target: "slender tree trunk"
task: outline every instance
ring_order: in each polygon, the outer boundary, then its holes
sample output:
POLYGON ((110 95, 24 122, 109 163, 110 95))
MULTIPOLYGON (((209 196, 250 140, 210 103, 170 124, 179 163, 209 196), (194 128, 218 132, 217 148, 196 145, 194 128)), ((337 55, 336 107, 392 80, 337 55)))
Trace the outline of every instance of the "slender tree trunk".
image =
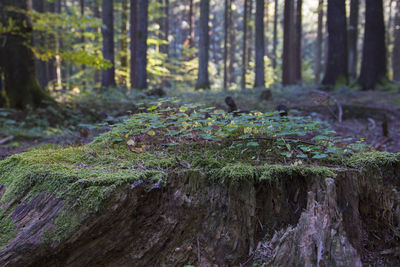
POLYGON ((356 79, 357 75, 357 60, 358 56, 357 54, 358 34, 359 12, 359 0, 351 0, 350 9, 349 27, 348 32, 348 46, 349 76, 351 80, 352 80, 356 79))
POLYGON ((235 32, 236 27, 236 23, 234 10, 233 8, 234 0, 230 0, 230 8, 229 6, 230 14, 230 27, 229 32, 230 46, 229 65, 228 70, 229 82, 234 83, 235 81, 234 69, 236 50, 236 40, 235 36, 236 30, 235 32))
MULTIPOLYGON (((121 35, 122 35, 120 40, 121 52, 120 62, 122 70, 127 70, 128 68, 128 45, 127 41, 128 33, 128 1, 126 0, 122 0, 121 3, 122 8, 121 19, 121 35)), ((127 86, 127 81, 123 81, 123 85, 127 86)))
POLYGON ((255 83, 254 88, 265 88, 264 60, 265 51, 264 40, 264 8, 265 8, 264 4, 264 0, 256 0, 256 8, 255 25, 256 29, 255 48, 255 83))
POLYGON ((136 76, 135 83, 134 87, 140 89, 147 89, 147 48, 148 26, 148 12, 149 0, 138 0, 137 32, 136 40, 137 44, 136 55, 136 76))
POLYGON ((102 87, 107 87, 115 85, 115 79, 114 56, 114 42, 113 37, 114 39, 113 12, 113 0, 102 0, 102 20, 104 25, 102 29, 103 41, 103 57, 111 63, 112 67, 109 68, 102 71, 102 87))
MULTIPOLYGON (((249 68, 250 62, 252 58, 252 53, 254 48, 253 37, 254 28, 254 24, 252 23, 248 23, 247 36, 248 34, 247 42, 248 40, 247 49, 248 49, 247 54, 247 58, 246 67, 249 68)), ((249 22, 251 22, 253 19, 253 0, 249 0, 248 5, 248 14, 247 18, 249 22)))
POLYGON ((196 86, 197 89, 206 89, 210 88, 209 76, 208 72, 209 50, 209 18, 210 4, 210 0, 200 0, 200 18, 199 41, 199 61, 198 78, 196 86))
MULTIPOLYGON (((63 42, 62 38, 60 34, 57 34, 56 37, 56 62, 55 60, 56 66, 56 73, 57 89, 62 89, 62 78, 61 61, 60 52, 63 48, 63 42)), ((59 14, 61 14, 62 10, 61 5, 61 0, 55 0, 55 11, 59 14)))
POLYGON ((296 49, 295 51, 296 55, 295 56, 296 67, 296 71, 295 75, 296 83, 301 83, 302 77, 302 0, 297 0, 296 3, 296 7, 295 34, 296 49))
POLYGON ((131 56, 130 61, 130 83, 132 88, 135 88, 136 80, 136 62, 137 40, 137 9, 137 1, 139 0, 130 0, 130 52, 131 56))
POLYGON ((278 44, 277 32, 278 26, 277 28, 278 22, 278 15, 279 17, 278 8, 278 0, 275 0, 274 7, 274 12, 273 31, 273 42, 272 61, 272 65, 275 70, 277 63, 277 42, 278 44))
POLYGON ((3 25, 7 26, 10 18, 19 28, 21 34, 17 35, 6 33, 0 36, 0 42, 2 46, 0 50, 0 69, 4 75, 5 99, 0 102, 7 105, 12 108, 24 109, 28 107, 37 107, 48 104, 52 101, 50 97, 44 89, 40 87, 36 77, 35 62, 34 56, 31 49, 27 45, 32 44, 32 27, 30 19, 22 13, 4 9, 7 6, 12 6, 18 9, 29 10, 32 6, 32 1, 27 1, 2 0, 0 3, 0 21, 3 25))
POLYGON ((283 53, 282 76, 282 84, 287 85, 296 84, 296 65, 295 58, 296 52, 295 33, 294 12, 295 8, 294 5, 294 1, 290 0, 285 0, 284 13, 284 38, 283 53))
MULTIPOLYGON (((57 82, 57 71, 56 66, 57 66, 55 58, 51 58, 47 63, 47 71, 49 79, 52 83, 57 82)), ((57 33, 54 33, 47 41, 48 46, 55 51, 57 47, 57 36, 56 38, 57 33)), ((46 3, 47 7, 47 11, 52 13, 56 13, 55 5, 54 1, 52 2, 48 2, 46 3)))
POLYGON ((224 69, 223 86, 224 90, 227 90, 228 84, 228 58, 229 50, 228 46, 229 36, 228 34, 229 30, 229 0, 225 0, 225 4, 224 13, 225 14, 224 21, 224 69))
POLYGON ((194 40, 195 36, 194 27, 195 22, 194 19, 194 0, 190 0, 189 5, 189 38, 188 36, 189 43, 189 47, 194 47, 194 40))
POLYGON ((373 90, 377 84, 381 82, 386 76, 387 69, 386 68, 386 57, 385 34, 385 28, 383 12, 383 0, 366 0, 365 27, 363 54, 360 77, 359 78, 359 82, 363 90, 373 90))
MULTIPOLYGON (((101 19, 101 15, 100 10, 99 0, 93 0, 93 13, 95 18, 101 19)), ((94 76, 94 80, 95 84, 98 84, 100 81, 100 71, 96 70, 95 69, 94 76)), ((99 33, 101 33, 101 28, 99 27, 95 30, 99 33)))
POLYGON ((246 88, 246 84, 247 58, 247 40, 248 20, 248 1, 250 0, 244 0, 244 11, 243 18, 244 16, 243 23, 243 44, 242 49, 242 70, 241 85, 242 89, 246 88))
POLYGON ((322 84, 329 86, 334 86, 340 78, 342 82, 347 83, 348 79, 348 70, 347 47, 347 38, 346 15, 346 11, 345 0, 328 0, 327 22, 328 32, 328 55, 325 75, 322 84))
POLYGON ((395 16, 393 33, 394 37, 394 44, 392 58, 393 76, 393 80, 397 82, 400 82, 400 0, 397 0, 396 3, 395 16))
POLYGON ((314 82, 317 84, 319 83, 321 78, 322 64, 322 54, 323 34, 323 19, 324 9, 323 11, 324 0, 319 0, 318 9, 318 22, 317 37, 316 46, 315 67, 315 78, 314 82))

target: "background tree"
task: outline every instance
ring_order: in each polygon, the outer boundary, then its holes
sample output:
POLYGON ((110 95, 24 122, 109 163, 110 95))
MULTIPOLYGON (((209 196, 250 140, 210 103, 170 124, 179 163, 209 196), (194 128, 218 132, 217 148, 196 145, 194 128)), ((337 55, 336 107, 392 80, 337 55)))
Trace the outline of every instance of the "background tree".
POLYGON ((272 61, 272 65, 275 70, 277 63, 277 52, 278 34, 278 19, 279 15, 278 8, 278 0, 275 0, 274 5, 274 11, 273 30, 273 42, 272 61))
POLYGON ((400 82, 400 0, 397 0, 396 2, 395 17, 393 30, 394 40, 394 44, 392 58, 393 77, 393 81, 400 82))
POLYGON ((209 20, 210 0, 200 0, 200 14, 199 37, 199 59, 198 78, 196 86, 197 89, 205 89, 210 88, 209 76, 208 72, 209 50, 209 20))
POLYGON ((223 88, 226 90, 228 86, 228 57, 229 51, 228 47, 229 37, 228 32, 229 34, 229 25, 230 23, 229 18, 230 0, 225 0, 224 24, 224 71, 223 84, 223 88))
POLYGON ((137 44, 136 55, 136 71, 134 88, 143 89, 147 88, 147 48, 148 26, 148 12, 149 0, 138 0, 138 4, 137 9, 138 7, 137 20, 137 27, 136 40, 137 44))
POLYGON ((102 79, 101 83, 102 87, 115 86, 115 78, 114 55, 114 32, 113 13, 114 9, 113 8, 113 0, 102 0, 102 20, 104 25, 102 29, 103 43, 103 57, 110 62, 111 62, 112 66, 102 71, 102 79))
POLYGON ((349 72, 349 76, 351 79, 355 79, 357 75, 357 61, 358 55, 357 50, 358 38, 359 8, 359 0, 351 0, 350 9, 350 13, 348 33, 348 52, 349 72))
POLYGON ((322 82, 323 85, 331 86, 336 84, 340 78, 342 82, 347 83, 348 79, 348 68, 347 49, 346 4, 346 0, 328 0, 327 18, 328 38, 328 47, 326 69, 324 78, 322 82))
POLYGON ((264 4, 264 0, 256 0, 256 8, 255 25, 256 29, 255 44, 255 82, 254 87, 259 88, 265 87, 264 61, 265 50, 264 29, 264 11, 265 7, 264 4))
POLYGON ((363 90, 369 90, 374 89, 377 84, 381 82, 386 76, 387 71, 386 66, 386 62, 385 29, 383 11, 383 0, 366 0, 365 23, 363 53, 360 77, 359 78, 359 82, 363 90))
POLYGON ((131 0, 130 3, 130 52, 131 56, 130 63, 130 78, 131 86, 133 89, 136 83, 136 62, 137 40, 137 0, 131 0))
POLYGON ((241 83, 241 88, 246 88, 246 75, 247 67, 246 69, 247 63, 247 43, 248 17, 248 13, 249 3, 248 5, 249 0, 244 0, 243 15, 243 31, 242 60, 242 64, 241 83))
POLYGON ((6 32, 0 35, 0 42, 2 46, 0 50, 0 69, 4 76, 5 98, 0 102, 12 108, 24 109, 28 107, 38 107, 47 104, 52 101, 50 97, 44 89, 40 87, 36 77, 35 62, 34 55, 28 45, 32 45, 32 25, 30 19, 23 13, 5 7, 12 7, 23 10, 27 10, 32 7, 32 1, 25 1, 3 0, 0 3, 0 8, 2 11, 0 14, 0 20, 2 24, 8 26, 11 19, 19 29, 19 34, 14 34, 11 32, 6 32))
POLYGON ((315 77, 314 81, 317 85, 320 81, 322 69, 322 54, 323 34, 323 23, 324 7, 323 9, 324 4, 324 0, 319 0, 318 7, 318 19, 317 38, 316 42, 315 67, 315 77))

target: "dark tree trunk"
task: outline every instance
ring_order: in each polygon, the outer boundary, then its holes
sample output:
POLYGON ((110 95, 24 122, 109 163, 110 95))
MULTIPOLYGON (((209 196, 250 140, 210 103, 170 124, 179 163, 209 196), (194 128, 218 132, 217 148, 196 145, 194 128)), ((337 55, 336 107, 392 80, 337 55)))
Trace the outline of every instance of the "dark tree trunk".
MULTIPOLYGON (((120 40, 121 52, 121 56, 120 61, 121 67, 123 70, 127 70, 128 66, 128 45, 127 41, 128 33, 128 12, 129 14, 128 7, 128 1, 126 0, 122 0, 121 4, 122 8, 121 19, 121 35, 122 35, 120 40)), ((124 80, 123 85, 127 85, 127 84, 126 80, 125 82, 124 80)))
POLYGON ((294 1, 290 0, 285 0, 284 13, 284 37, 283 54, 282 77, 282 84, 287 85, 296 84, 296 49, 295 34, 294 1))
POLYGON ((346 15, 346 9, 345 0, 328 0, 327 20, 328 34, 328 55, 325 75, 322 84, 329 86, 333 86, 340 80, 342 82, 347 83, 348 79, 348 70, 347 47, 347 38, 346 15))
POLYGON ((264 34, 264 0, 256 0, 256 10, 255 23, 256 31, 255 29, 256 34, 255 43, 255 81, 254 88, 261 88, 265 87, 264 61, 265 49, 264 34))
POLYGON ((114 56, 114 42, 113 37, 114 39, 113 16, 113 0, 102 0, 102 20, 104 25, 102 29, 103 41, 103 57, 111 63, 112 67, 109 68, 102 71, 102 79, 101 83, 102 87, 115 86, 115 79, 114 56))
POLYGON ((206 89, 210 88, 209 76, 208 72, 209 50, 209 18, 210 4, 210 0, 200 0, 200 18, 199 41, 199 59, 198 78, 196 86, 197 89, 206 89))
POLYGON ((189 47, 193 47, 194 45, 195 36, 194 27, 195 22, 194 19, 194 0, 190 0, 189 5, 189 34, 188 38, 189 42, 189 47))
POLYGON ((4 73, 5 100, 1 101, 3 104, 7 103, 9 107, 13 108, 24 109, 28 107, 37 107, 48 104, 52 101, 50 97, 44 89, 40 87, 36 77, 35 62, 34 56, 31 49, 27 45, 32 44, 32 26, 30 20, 22 13, 5 9, 6 6, 11 6, 19 9, 28 10, 28 1, 1 0, 0 5, 0 20, 4 25, 8 25, 9 19, 12 19, 16 26, 20 27, 21 34, 17 35, 5 33, 0 38, 0 42, 3 46, 0 50, 0 70, 4 73))
POLYGON ((236 23, 235 16, 236 18, 233 8, 234 0, 230 0, 229 12, 230 22, 229 36, 230 42, 230 48, 229 63, 228 72, 229 82, 234 83, 235 81, 234 69, 236 50, 236 40, 235 35, 236 23))
POLYGON ((227 90, 228 84, 228 58, 229 50, 228 46, 229 38, 228 32, 229 34, 229 0, 225 0, 225 4, 224 13, 225 17, 224 18, 224 69, 223 86, 224 90, 227 90))
POLYGON ((324 9, 323 11, 324 0, 319 0, 318 9, 318 24, 317 35, 316 46, 315 67, 315 78, 314 82, 317 84, 320 82, 322 66, 322 54, 323 34, 323 19, 324 9))
POLYGON ((296 48, 295 53, 296 70, 295 75, 296 83, 301 83, 302 77, 302 0, 297 0, 296 3, 296 10, 295 31, 295 44, 296 48))
POLYGON ((349 27, 348 32, 348 50, 349 72, 349 76, 352 80, 356 79, 357 73, 357 60, 358 56, 357 53, 358 33, 359 11, 359 0, 351 0, 350 9, 349 27))
POLYGON ((247 58, 247 40, 248 20, 248 1, 250 0, 244 0, 244 11, 243 18, 244 16, 243 23, 243 38, 242 57, 242 69, 241 86, 243 89, 246 88, 246 84, 247 58))
POLYGON ((137 39, 137 0, 131 0, 130 3, 130 52, 131 56, 130 61, 130 83, 132 88, 134 88, 136 83, 136 61, 137 39))
POLYGON ((397 82, 400 82, 400 0, 397 0, 396 3, 395 15, 393 35, 394 35, 394 44, 392 58, 393 76, 393 80, 397 82))
POLYGON ((278 0, 275 0, 274 7, 274 12, 273 31, 273 42, 272 61, 272 65, 274 69, 276 68, 277 56, 277 46, 278 40, 277 35, 278 15, 279 17, 278 10, 278 0))
POLYGON ((385 34, 385 29, 383 11, 383 0, 366 0, 365 30, 364 39, 363 54, 361 70, 359 82, 363 90, 371 90, 386 77, 386 57, 385 34))
POLYGON ((148 12, 149 0, 138 0, 138 4, 137 29, 136 40, 137 44, 136 55, 136 77, 134 87, 140 89, 147 89, 147 48, 148 26, 148 12))

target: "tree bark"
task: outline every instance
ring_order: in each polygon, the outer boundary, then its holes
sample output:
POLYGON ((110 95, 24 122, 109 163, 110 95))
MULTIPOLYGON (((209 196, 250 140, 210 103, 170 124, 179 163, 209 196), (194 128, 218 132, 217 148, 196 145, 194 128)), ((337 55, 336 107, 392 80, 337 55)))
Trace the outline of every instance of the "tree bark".
MULTIPOLYGON (((128 66, 128 45, 127 41, 128 31, 128 4, 127 0, 122 0, 121 3, 122 8, 121 19, 121 38, 120 42, 121 50, 121 56, 120 61, 121 67, 123 70, 127 70, 128 66)), ((125 86, 127 83, 125 80, 123 83, 125 86)))
POLYGON ((132 88, 134 88, 136 83, 136 61, 137 39, 137 0, 130 0, 130 52, 131 56, 130 61, 130 83, 132 88))
POLYGON ((285 0, 284 13, 284 38, 283 53, 282 76, 282 84, 287 85, 296 84, 296 70, 295 55, 296 51, 294 39, 295 24, 294 21, 294 1, 290 0, 285 0))
POLYGON ((208 72, 209 50, 209 20, 210 0, 200 0, 200 18, 199 41, 199 61, 198 78, 196 86, 197 89, 206 89, 210 88, 209 76, 208 72))
POLYGON ((137 44, 136 55, 136 77, 134 87, 140 89, 147 89, 147 48, 148 26, 148 12, 149 0, 138 0, 138 4, 137 8, 138 12, 137 21, 137 29, 136 40, 137 44))
MULTIPOLYGON (((93 0, 93 13, 95 18, 101 19, 101 14, 100 9, 99 0, 93 0)), ((101 75, 100 71, 96 70, 95 69, 94 76, 94 81, 96 85, 101 82, 101 75)), ((99 27, 96 29, 98 33, 101 33, 101 28, 99 27)))
POLYGON ((227 90, 228 84, 228 58, 229 50, 228 45, 229 37, 228 32, 229 34, 229 8, 230 2, 229 0, 225 0, 224 11, 224 69, 223 86, 224 90, 227 90))
POLYGON ((0 38, 0 42, 3 46, 0 50, 0 69, 3 73, 4 77, 5 97, 1 102, 11 108, 24 109, 30 107, 36 108, 53 102, 50 97, 44 89, 40 87, 36 77, 35 60, 32 51, 27 45, 32 44, 32 26, 29 18, 22 13, 5 9, 6 6, 11 6, 19 9, 28 10, 28 1, 1 0, 0 5, 0 20, 3 25, 7 25, 10 18, 20 29, 21 34, 17 35, 8 33, 3 34, 0 38))
POLYGON ((393 81, 400 82, 400 0, 397 0, 396 3, 395 16, 393 33, 394 37, 394 44, 392 58, 393 77, 393 81))
POLYGON ((255 81, 254 88, 265 88, 265 82, 264 59, 265 52, 264 27, 264 0, 256 0, 256 8, 255 25, 256 29, 255 48, 255 81))
POLYGON ((323 17, 324 11, 323 7, 324 3, 324 0, 319 0, 318 9, 318 22, 317 37, 316 46, 315 67, 315 78, 314 82, 317 84, 319 83, 321 78, 322 63, 322 54, 323 34, 323 17))
POLYGON ((272 61, 272 65, 275 70, 277 63, 277 45, 278 41, 277 34, 278 16, 279 16, 278 11, 278 0, 275 0, 274 9, 274 13, 273 32, 273 42, 272 61))
POLYGON ((247 40, 248 20, 248 1, 250 0, 244 0, 243 23, 243 32, 242 61, 242 70, 241 85, 242 89, 246 88, 246 84, 247 58, 247 40))
POLYGON ((347 83, 348 79, 348 70, 347 47, 347 38, 346 15, 346 9, 345 0, 328 0, 327 20, 328 34, 328 51, 326 69, 325 75, 322 84, 328 86, 333 86, 340 80, 342 82, 347 83))
POLYGON ((114 42, 113 37, 114 39, 113 18, 113 0, 102 0, 102 20, 104 25, 102 29, 103 41, 103 57, 111 63, 112 67, 109 68, 102 71, 102 79, 101 83, 102 87, 107 87, 115 85, 115 78, 114 55, 114 42))
POLYGON ((229 36, 230 42, 230 48, 228 74, 230 84, 231 83, 235 83, 234 66, 235 62, 236 48, 236 40, 235 36, 236 30, 235 32, 236 27, 236 23, 234 10, 233 8, 234 0, 230 0, 229 12, 230 22, 229 36))
POLYGON ((385 34, 385 28, 383 10, 383 0, 366 0, 365 30, 364 39, 363 54, 361 72, 359 79, 359 82, 363 90, 371 90, 386 77, 387 70, 386 67, 386 57, 385 34))
POLYGON ((189 42, 189 47, 194 47, 195 34, 194 29, 195 24, 194 17, 194 0, 190 0, 189 5, 189 34, 188 38, 189 42))
POLYGON ((295 53, 296 70, 295 76, 296 82, 297 84, 301 83, 302 77, 302 4, 303 0, 297 0, 296 3, 296 10, 295 31, 295 44, 296 48, 295 53))
POLYGON ((359 0, 351 0, 350 9, 349 27, 348 32, 348 50, 349 72, 349 78, 353 80, 356 79, 357 73, 357 61, 358 55, 357 55, 358 33, 359 11, 359 0))

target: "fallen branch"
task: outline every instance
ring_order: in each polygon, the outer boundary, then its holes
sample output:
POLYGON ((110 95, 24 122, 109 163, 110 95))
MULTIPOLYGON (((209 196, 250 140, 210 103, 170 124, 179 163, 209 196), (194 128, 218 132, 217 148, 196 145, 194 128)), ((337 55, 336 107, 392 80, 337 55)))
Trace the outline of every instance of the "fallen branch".
POLYGON ((0 140, 0 145, 7 143, 7 142, 12 140, 13 138, 14 140, 14 136, 8 136, 8 137, 1 139, 0 140))

